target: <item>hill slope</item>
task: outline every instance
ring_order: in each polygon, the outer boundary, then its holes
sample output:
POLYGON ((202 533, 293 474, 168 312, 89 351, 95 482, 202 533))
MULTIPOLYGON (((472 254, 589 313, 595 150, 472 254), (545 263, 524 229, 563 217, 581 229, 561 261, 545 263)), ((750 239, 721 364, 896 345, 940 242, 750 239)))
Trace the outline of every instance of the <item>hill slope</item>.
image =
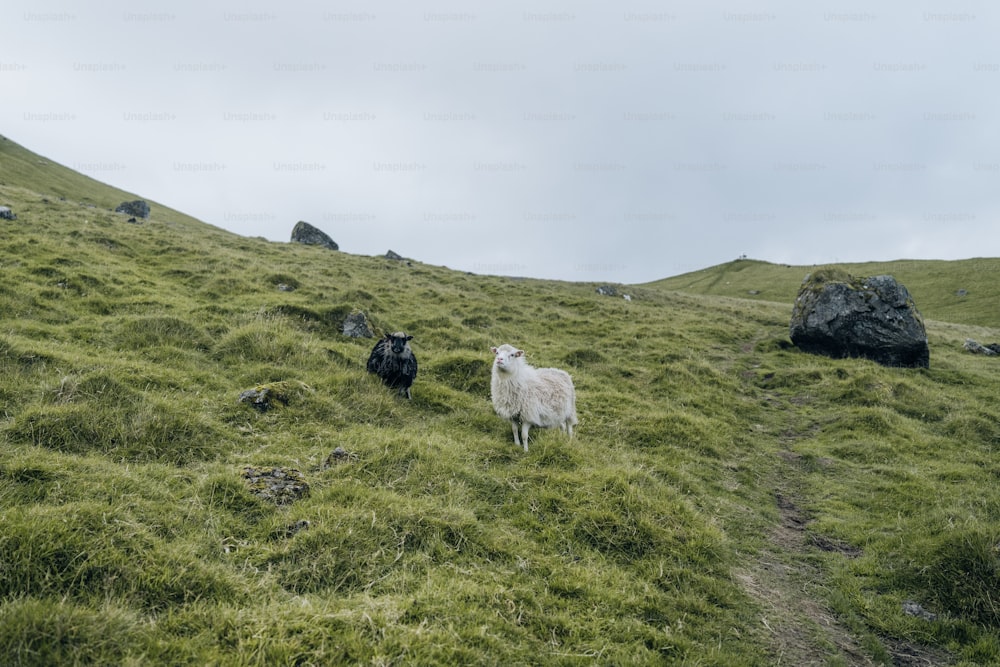
POLYGON ((185 229, 196 229, 203 234, 221 230, 153 201, 103 183, 34 153, 0 134, 0 185, 11 190, 11 195, 7 197, 8 203, 0 202, 0 205, 7 205, 18 190, 41 195, 46 199, 58 199, 74 202, 84 207, 93 207, 109 211, 126 201, 146 199, 161 222, 167 222, 185 229))
POLYGON ((660 285, 635 287, 632 302, 598 295, 591 285, 478 276, 441 268, 238 237, 157 208, 143 225, 107 210, 119 193, 64 200, 25 181, 0 186, 0 199, 20 216, 0 226, 5 283, 0 287, 0 406, 0 652, 13 664, 650 664, 746 665, 995 662, 1000 656, 994 593, 999 582, 997 365, 961 351, 965 335, 996 336, 996 330, 931 320, 932 368, 916 371, 804 355, 787 344, 788 304, 677 293, 660 285), (532 364, 569 369, 578 388, 578 437, 539 430, 525 455, 489 406, 490 346, 506 341, 524 348, 532 364), (406 329, 421 365, 411 401, 400 400, 363 369, 373 340, 346 338, 339 328, 346 313, 364 311, 379 332, 406 329), (298 471, 310 492, 284 505, 262 498, 244 476, 248 467, 263 475, 274 467, 298 471), (243 390, 267 385, 286 400, 263 412, 239 400, 243 390))
MULTIPOLYGON (((955 261, 927 260, 904 260, 836 265, 859 277, 887 274, 891 275, 908 288, 924 318, 991 327, 1000 327, 1000 310, 994 278, 1000 271, 1000 258, 975 258, 955 261)), ((650 283, 648 286, 694 294, 727 296, 792 304, 804 277, 818 267, 783 265, 743 259, 650 283)))

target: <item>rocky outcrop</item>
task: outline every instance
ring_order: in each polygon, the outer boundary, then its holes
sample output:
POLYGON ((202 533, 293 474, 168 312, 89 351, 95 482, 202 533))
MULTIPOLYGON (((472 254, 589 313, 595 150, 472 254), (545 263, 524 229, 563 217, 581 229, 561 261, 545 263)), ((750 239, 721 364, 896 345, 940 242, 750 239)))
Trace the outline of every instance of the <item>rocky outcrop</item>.
POLYGON ((829 356, 834 358, 863 357, 887 366, 912 367, 929 367, 929 348, 923 320, 909 292, 891 276, 886 275, 857 279, 837 269, 825 269, 806 276, 796 299, 790 324, 791 342, 804 351, 829 356))
POLYGON ((965 342, 963 346, 966 350, 974 354, 980 354, 986 356, 997 356, 1000 352, 1000 344, 994 343, 984 345, 979 343, 973 339, 969 338, 965 342))
POLYGON ((595 292, 600 295, 616 297, 621 297, 627 301, 631 301, 633 297, 629 294, 621 292, 616 286, 608 284, 605 285, 602 285, 596 288, 595 292))
POLYGON ((342 325, 342 333, 346 336, 354 338, 370 338, 374 337, 374 331, 365 313, 361 311, 354 311, 345 318, 342 325))
POLYGON ((327 234, 305 221, 299 221, 292 230, 291 241, 309 245, 319 245, 327 248, 331 250, 339 250, 338 244, 331 239, 327 234))
POLYGON ((137 218, 148 219, 150 214, 150 208, 147 202, 139 200, 128 202, 124 202, 114 209, 116 212, 125 214, 137 218))

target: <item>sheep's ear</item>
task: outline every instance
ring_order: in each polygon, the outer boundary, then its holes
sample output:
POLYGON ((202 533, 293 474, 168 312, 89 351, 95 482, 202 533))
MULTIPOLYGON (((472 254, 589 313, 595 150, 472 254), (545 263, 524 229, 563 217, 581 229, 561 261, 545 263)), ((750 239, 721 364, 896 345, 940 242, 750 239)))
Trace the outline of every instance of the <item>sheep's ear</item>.
POLYGON ((491 347, 490 349, 493 354, 496 355, 498 351, 497 347, 491 347))
POLYGON ((520 357, 524 355, 524 351, 519 349, 515 351, 514 356, 516 357, 520 357))
POLYGON ((406 341, 409 341, 413 339, 413 335, 407 335, 406 337, 406 341))

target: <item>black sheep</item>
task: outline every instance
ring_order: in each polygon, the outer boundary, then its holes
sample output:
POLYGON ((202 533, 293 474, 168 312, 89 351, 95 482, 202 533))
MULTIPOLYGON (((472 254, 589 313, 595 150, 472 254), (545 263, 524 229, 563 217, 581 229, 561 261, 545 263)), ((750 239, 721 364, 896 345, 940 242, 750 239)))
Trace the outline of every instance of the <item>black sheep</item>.
POLYGON ((367 371, 378 375, 386 386, 397 389, 400 396, 404 396, 408 399, 412 398, 410 389, 417 374, 418 365, 415 357, 407 342, 414 337, 403 332, 396 332, 391 334, 387 334, 375 344, 367 363, 367 371))

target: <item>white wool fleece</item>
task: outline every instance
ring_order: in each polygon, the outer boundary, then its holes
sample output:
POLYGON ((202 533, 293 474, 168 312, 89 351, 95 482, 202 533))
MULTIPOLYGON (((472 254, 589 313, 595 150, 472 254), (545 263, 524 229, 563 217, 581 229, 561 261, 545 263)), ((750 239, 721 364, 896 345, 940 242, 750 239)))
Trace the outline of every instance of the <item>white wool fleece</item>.
POLYGON ((491 396, 495 412, 502 418, 510 421, 516 444, 522 444, 526 452, 528 431, 531 426, 542 427, 558 427, 572 435, 572 426, 578 423, 575 405, 575 390, 570 375, 563 370, 552 368, 536 369, 524 360, 524 353, 510 345, 505 344, 493 349, 495 356, 491 380, 491 396))

